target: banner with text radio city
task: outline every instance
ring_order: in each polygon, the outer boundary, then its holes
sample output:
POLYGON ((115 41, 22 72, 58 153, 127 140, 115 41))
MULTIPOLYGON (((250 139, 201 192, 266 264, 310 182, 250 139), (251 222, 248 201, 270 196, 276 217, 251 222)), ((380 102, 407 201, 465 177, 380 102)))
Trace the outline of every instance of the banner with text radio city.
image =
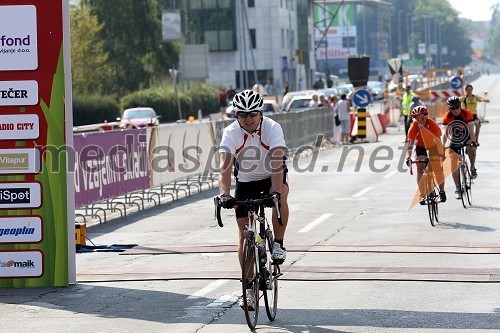
POLYGON ((71 76, 69 53, 69 5, 67 0, 1 0, 0 8, 0 287, 65 286, 75 282, 74 255, 74 203, 73 176, 68 172, 66 154, 56 160, 47 158, 44 152, 55 147, 63 148, 72 143, 71 76))

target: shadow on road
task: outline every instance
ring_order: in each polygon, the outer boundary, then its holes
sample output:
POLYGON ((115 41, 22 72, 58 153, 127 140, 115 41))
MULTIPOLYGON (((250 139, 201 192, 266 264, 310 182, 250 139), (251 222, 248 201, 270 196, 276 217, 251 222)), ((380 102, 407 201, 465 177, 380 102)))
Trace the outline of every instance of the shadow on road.
POLYGON ((495 232, 497 229, 489 227, 483 226, 479 226, 461 223, 456 222, 452 223, 443 222, 439 222, 436 226, 436 228, 447 229, 461 229, 474 231, 483 232, 495 232))
MULTIPOLYGON (((208 298, 186 299, 188 295, 158 290, 151 290, 152 286, 147 286, 148 290, 87 284, 78 284, 67 288, 1 289, 0 296, 3 305, 12 304, 19 306, 19 318, 26 316, 22 312, 42 313, 48 320, 56 314, 59 319, 53 322, 54 332, 63 325, 68 328, 84 325, 92 325, 93 317, 114 320, 118 323, 123 319, 132 319, 166 324, 189 323, 204 325, 208 323, 218 325, 245 325, 244 315, 236 303, 226 304, 216 307, 206 307, 215 300, 208 298), (87 314, 86 320, 80 324, 71 318, 80 314, 87 314)), ((422 311, 412 311, 384 309, 279 309, 276 320, 270 324, 265 315, 265 309, 261 307, 259 324, 265 326, 255 330, 268 332, 276 330, 290 332, 340 332, 323 327, 328 326, 378 328, 409 328, 429 330, 434 329, 464 330, 471 329, 500 330, 500 313, 497 311, 490 313, 422 311)), ((335 300, 331 299, 331 305, 335 307, 335 300)), ((10 320, 15 320, 15 316, 10 315, 10 320)))

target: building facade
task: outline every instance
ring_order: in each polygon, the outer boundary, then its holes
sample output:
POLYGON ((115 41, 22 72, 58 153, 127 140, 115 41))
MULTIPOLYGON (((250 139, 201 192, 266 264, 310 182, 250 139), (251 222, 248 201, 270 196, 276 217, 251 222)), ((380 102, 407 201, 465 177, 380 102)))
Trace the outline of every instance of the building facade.
POLYGON ((250 88, 257 83, 264 86, 267 82, 272 81, 275 94, 281 94, 285 83, 293 90, 312 86, 315 69, 313 30, 313 0, 188 0, 186 4, 187 8, 185 37, 187 44, 209 44, 209 76, 207 82, 241 89, 250 88))

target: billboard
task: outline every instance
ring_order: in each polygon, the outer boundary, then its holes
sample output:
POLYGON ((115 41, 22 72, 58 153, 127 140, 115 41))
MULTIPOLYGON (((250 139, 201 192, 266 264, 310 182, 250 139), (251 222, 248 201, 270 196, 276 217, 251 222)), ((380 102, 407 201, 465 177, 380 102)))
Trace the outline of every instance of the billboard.
POLYGON ((333 4, 323 5, 314 7, 314 17, 316 52, 316 60, 339 59, 343 59, 350 55, 354 55, 358 54, 356 36, 357 36, 356 17, 356 5, 344 5, 340 6, 333 4))
POLYGON ((71 76, 69 46, 69 2, 62 0, 10 0, 0 4, 0 243, 0 287, 65 286, 75 282, 74 197, 72 174, 68 173, 66 155, 56 161, 41 153, 50 147, 65 147, 72 144, 71 76))

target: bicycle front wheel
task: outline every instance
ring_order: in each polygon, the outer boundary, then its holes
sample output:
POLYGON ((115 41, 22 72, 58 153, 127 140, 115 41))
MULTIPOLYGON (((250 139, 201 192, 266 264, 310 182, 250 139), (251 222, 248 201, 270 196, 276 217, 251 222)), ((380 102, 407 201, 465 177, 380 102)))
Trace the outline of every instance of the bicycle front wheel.
POLYGON ((248 327, 252 330, 254 330, 258 320, 259 304, 259 288, 256 256, 255 249, 253 242, 246 239, 243 245, 242 275, 243 307, 248 327), (254 304, 249 304, 249 300, 254 299, 254 304))
POLYGON ((425 200, 428 210, 429 217, 431 225, 434 226, 435 226, 434 215, 434 200, 432 196, 433 192, 431 192, 426 196, 425 200))
POLYGON ((439 222, 438 204, 438 197, 439 193, 437 189, 433 191, 435 192, 434 193, 433 204, 432 206, 434 215, 435 222, 439 222))
MULTIPOLYGON (((278 293, 278 277, 280 271, 278 265, 272 263, 271 254, 269 253, 266 267, 267 273, 263 271, 262 277, 265 281, 266 288, 263 290, 264 296, 265 306, 268 318, 271 322, 275 319, 277 311, 278 293)), ((273 243, 272 239, 268 237, 268 245, 270 250, 273 243)))
POLYGON ((465 193, 466 191, 468 205, 471 206, 472 204, 472 197, 471 193, 472 185, 472 179, 469 168, 466 168, 465 172, 466 176, 466 180, 465 182, 466 188, 465 193))
POLYGON ((467 179, 467 167, 464 163, 460 168, 460 173, 459 180, 461 192, 461 198, 462 204, 464 208, 467 208, 468 201, 467 196, 468 196, 467 185, 468 180, 467 179))

